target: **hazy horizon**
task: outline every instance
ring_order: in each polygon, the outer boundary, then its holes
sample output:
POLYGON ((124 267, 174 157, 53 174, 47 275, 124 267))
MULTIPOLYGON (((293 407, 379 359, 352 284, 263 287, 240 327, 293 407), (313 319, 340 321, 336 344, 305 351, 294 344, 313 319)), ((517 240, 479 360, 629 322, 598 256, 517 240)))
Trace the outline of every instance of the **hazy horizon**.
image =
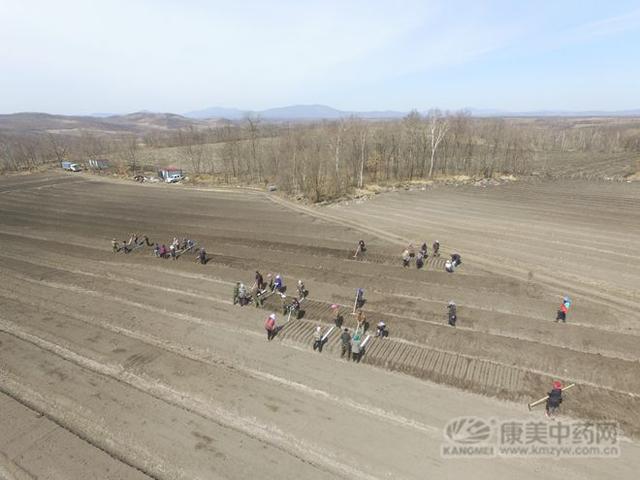
MULTIPOLYGON (((135 111, 111 112, 65 113, 42 111, 30 111, 0 112, 0 116, 9 115, 46 115, 68 117, 86 117, 100 119, 106 119, 140 114, 157 115, 178 115, 192 120, 225 119, 236 121, 255 115, 264 120, 301 120, 349 118, 351 116, 374 119, 386 119, 402 118, 414 111, 426 116, 433 108, 416 108, 405 110, 380 109, 370 108, 362 110, 341 110, 328 105, 312 104, 298 104, 277 106, 260 110, 256 109, 237 109, 233 107, 223 107, 213 106, 188 112, 153 111, 146 109, 135 111), (325 107, 329 111, 327 115, 323 115, 325 107), (315 107, 320 107, 320 112, 316 111, 315 107)), ((458 109, 446 109, 434 108, 444 113, 453 114, 464 112, 474 117, 483 118, 520 118, 524 117, 537 118, 553 117, 576 118, 603 117, 634 118, 640 116, 640 108, 629 108, 622 110, 530 110, 516 111, 492 109, 477 109, 470 106, 458 109)))
POLYGON ((505 1, 459 2, 406 0, 397 2, 363 1, 263 2, 248 0, 233 3, 199 0, 179 2, 142 0, 133 2, 121 0, 92 4, 78 0, 9 2, 0 0, 0 16, 4 21, 0 36, 0 90, 0 113, 29 112, 87 115, 102 112, 118 114, 139 111, 183 113, 213 107, 261 110, 283 106, 321 104, 345 111, 457 109, 469 108, 511 111, 620 111, 640 108, 640 68, 637 47, 640 43, 640 6, 634 1, 620 1, 608 6, 594 1, 541 2, 517 4, 505 1))

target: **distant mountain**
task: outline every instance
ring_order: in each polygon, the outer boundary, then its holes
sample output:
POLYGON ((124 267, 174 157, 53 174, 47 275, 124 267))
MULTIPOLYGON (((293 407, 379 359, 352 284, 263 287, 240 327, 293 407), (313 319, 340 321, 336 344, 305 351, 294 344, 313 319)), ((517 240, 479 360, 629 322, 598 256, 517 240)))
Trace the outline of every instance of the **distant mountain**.
POLYGON ((184 115, 187 117, 201 119, 218 119, 239 120, 251 116, 258 116, 262 119, 267 120, 279 121, 292 120, 296 121, 311 120, 332 120, 354 116, 371 119, 400 118, 406 115, 408 112, 388 111, 371 111, 367 112, 351 111, 343 111, 324 105, 314 104, 312 105, 295 105, 280 107, 257 111, 249 110, 242 110, 233 108, 211 107, 206 109, 189 112, 184 115))
POLYGON ((475 117, 493 117, 504 116, 509 115, 510 112, 502 110, 496 109, 490 109, 472 108, 468 108, 464 110, 468 112, 475 117))
POLYGON ((301 120, 324 119, 338 119, 349 115, 348 113, 323 105, 295 105, 269 109, 258 112, 261 118, 277 120, 301 120))
POLYGON ((558 116, 561 117, 617 117, 640 116, 640 109, 633 109, 629 110, 607 111, 600 110, 592 111, 541 111, 523 112, 519 114, 523 116, 540 117, 558 116))
MULTIPOLYGON (((87 130, 101 130, 105 128, 105 120, 101 118, 86 116, 77 116, 55 115, 43 113, 31 112, 22 112, 13 114, 0 115, 0 131, 27 132, 33 133, 51 131, 65 131, 70 132, 81 128, 87 130)), ((112 131, 123 131, 127 129, 120 126, 114 125, 109 129, 112 131)))
POLYGON ((186 117, 198 119, 211 119, 216 118, 234 120, 239 120, 248 116, 251 112, 234 108, 214 107, 188 112, 184 114, 186 117))
POLYGON ((350 115, 370 119, 387 119, 402 118, 408 115, 409 112, 396 111, 390 110, 386 110, 382 111, 377 111, 355 112, 351 112, 350 115))
POLYGON ((114 123, 120 125, 134 125, 143 128, 178 129, 186 128, 197 123, 192 119, 177 114, 169 113, 158 113, 144 111, 123 115, 109 116, 105 120, 110 123, 114 123))
MULTIPOLYGON (((27 112, 0 115, 0 133, 57 133, 77 136, 83 132, 110 134, 131 133, 140 135, 155 131, 172 130, 194 127, 199 128, 215 127, 220 125, 220 119, 238 121, 249 116, 257 115, 264 120, 273 122, 334 120, 353 116, 365 119, 395 119, 404 117, 409 112, 391 111, 344 111, 323 105, 294 105, 258 111, 246 111, 238 109, 213 107, 184 115, 143 111, 122 115, 98 116, 84 116, 54 115, 45 113, 27 112)), ((567 118, 612 117, 640 117, 640 109, 634 109, 615 111, 573 111, 553 110, 522 112, 514 112, 492 109, 480 109, 470 108, 465 110, 475 117, 563 117, 567 118)))
POLYGON ((479 117, 633 117, 640 116, 640 109, 621 110, 613 111, 598 110, 586 111, 552 110, 524 111, 511 111, 492 109, 482 109, 470 108, 466 110, 474 116, 479 117))
POLYGON ((33 133, 51 132, 69 134, 79 134, 85 131, 110 134, 117 133, 133 133, 142 134, 156 130, 170 130, 186 128, 191 126, 198 127, 214 126, 217 122, 208 120, 200 120, 169 113, 137 112, 125 115, 114 115, 106 117, 54 115, 43 113, 22 112, 8 115, 0 115, 0 131, 10 132, 33 133))
MULTIPOLYGON (((277 121, 332 120, 354 116, 366 119, 392 119, 405 117, 410 112, 389 110, 383 111, 343 111, 324 105, 294 105, 255 111, 232 108, 213 107, 186 113, 186 117, 198 119, 217 119, 240 120, 249 116, 258 116, 263 119, 277 121)), ((527 111, 520 112, 495 109, 468 108, 463 109, 475 117, 608 117, 640 116, 640 109, 636 109, 617 111, 565 111, 561 110, 527 111)), ((422 114, 426 115, 428 111, 423 111, 422 114)))
POLYGON ((119 115, 118 113, 110 112, 111 113, 101 112, 96 112, 89 114, 89 116, 94 117, 99 117, 103 118, 108 117, 119 115))

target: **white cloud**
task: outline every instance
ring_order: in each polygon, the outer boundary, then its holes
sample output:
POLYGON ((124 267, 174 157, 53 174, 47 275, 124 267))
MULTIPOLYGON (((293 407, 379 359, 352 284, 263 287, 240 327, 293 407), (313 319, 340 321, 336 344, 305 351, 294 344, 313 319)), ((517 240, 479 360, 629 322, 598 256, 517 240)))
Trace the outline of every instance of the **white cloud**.
POLYGON ((567 37, 577 41, 590 39, 596 37, 612 35, 630 30, 635 30, 640 29, 640 8, 639 9, 620 15, 586 23, 569 30, 567 33, 567 37))

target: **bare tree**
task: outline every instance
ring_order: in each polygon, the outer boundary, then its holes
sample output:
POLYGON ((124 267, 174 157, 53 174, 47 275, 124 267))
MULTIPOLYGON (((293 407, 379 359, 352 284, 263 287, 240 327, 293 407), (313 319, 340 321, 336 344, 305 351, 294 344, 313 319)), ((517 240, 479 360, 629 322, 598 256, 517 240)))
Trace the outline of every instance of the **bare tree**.
POLYGON ((429 178, 432 178, 435 164, 436 153, 439 146, 443 139, 444 139, 449 127, 448 120, 439 110, 432 110, 429 114, 431 148, 431 152, 429 174, 429 178))
POLYGON ((66 159, 68 147, 64 139, 59 136, 55 135, 51 133, 48 133, 48 139, 59 166, 62 167, 62 162, 66 159))
POLYGON ((9 137, 0 136, 0 161, 1 159, 0 168, 1 172, 12 170, 19 170, 18 165, 16 164, 14 152, 13 148, 12 143, 9 137))
POLYGON ((224 168, 226 182, 230 181, 229 180, 229 175, 230 173, 232 178, 237 179, 239 174, 238 169, 238 142, 236 139, 232 139, 225 142, 222 148, 221 156, 224 168))
POLYGON ((420 145, 422 137, 421 133, 422 125, 422 117, 418 111, 414 110, 403 119, 403 131, 405 142, 404 141, 405 163, 408 173, 408 180, 412 181, 419 163, 419 153, 421 149, 420 145))
POLYGON ((135 175, 138 169, 139 144, 137 136, 129 136, 123 140, 125 157, 130 170, 135 175))
MULTIPOLYGON (((240 122, 228 122, 207 128, 199 124, 188 128, 149 131, 142 136, 135 134, 116 136, 95 130, 85 130, 80 135, 3 131, 0 135, 0 170, 17 170, 33 168, 49 162, 80 161, 111 155, 123 172, 139 170, 141 159, 158 148, 173 147, 185 165, 195 173, 222 173, 225 182, 267 183, 274 182, 284 191, 317 201, 337 197, 373 182, 402 182, 460 173, 470 176, 504 174, 525 175, 534 171, 540 175, 562 174, 557 161, 577 157, 602 158, 603 164, 612 158, 614 168, 619 165, 627 174, 637 168, 633 163, 640 153, 640 122, 636 119, 513 119, 475 118, 464 112, 449 114, 434 110, 425 116, 413 111, 402 120, 366 121, 354 118, 312 123, 267 123, 253 117, 240 122), (222 161, 215 163, 217 153, 222 161)), ((591 169, 593 175, 609 175, 611 168, 591 169)), ((578 174, 586 170, 576 161, 573 165, 578 174)))
POLYGON ((96 160, 103 156, 107 150, 107 144, 106 140, 99 136, 88 132, 84 132, 81 137, 81 141, 80 145, 81 149, 83 155, 90 159, 96 160))
POLYGON ((332 150, 335 168, 335 173, 334 182, 336 195, 340 195, 342 191, 341 157, 343 141, 346 129, 346 122, 341 119, 334 123, 330 123, 328 127, 329 145, 332 150))
POLYGON ((257 172, 257 180, 260 184, 263 180, 262 164, 258 156, 258 143, 259 131, 260 117, 248 115, 245 120, 247 125, 247 129, 249 134, 251 162, 251 170, 257 172))

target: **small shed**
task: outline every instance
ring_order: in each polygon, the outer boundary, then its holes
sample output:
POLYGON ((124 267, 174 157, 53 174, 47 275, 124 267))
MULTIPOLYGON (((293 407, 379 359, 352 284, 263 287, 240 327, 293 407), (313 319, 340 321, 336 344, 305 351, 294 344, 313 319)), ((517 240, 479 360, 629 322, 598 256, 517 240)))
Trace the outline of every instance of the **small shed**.
POLYGON ((95 170, 104 170, 110 168, 109 161, 105 159, 90 159, 88 162, 89 168, 95 170))
POLYGON ((160 169, 158 172, 158 176, 164 181, 165 181, 170 177, 177 174, 182 175, 183 175, 183 173, 182 169, 177 168, 173 167, 166 167, 168 168, 160 169))

